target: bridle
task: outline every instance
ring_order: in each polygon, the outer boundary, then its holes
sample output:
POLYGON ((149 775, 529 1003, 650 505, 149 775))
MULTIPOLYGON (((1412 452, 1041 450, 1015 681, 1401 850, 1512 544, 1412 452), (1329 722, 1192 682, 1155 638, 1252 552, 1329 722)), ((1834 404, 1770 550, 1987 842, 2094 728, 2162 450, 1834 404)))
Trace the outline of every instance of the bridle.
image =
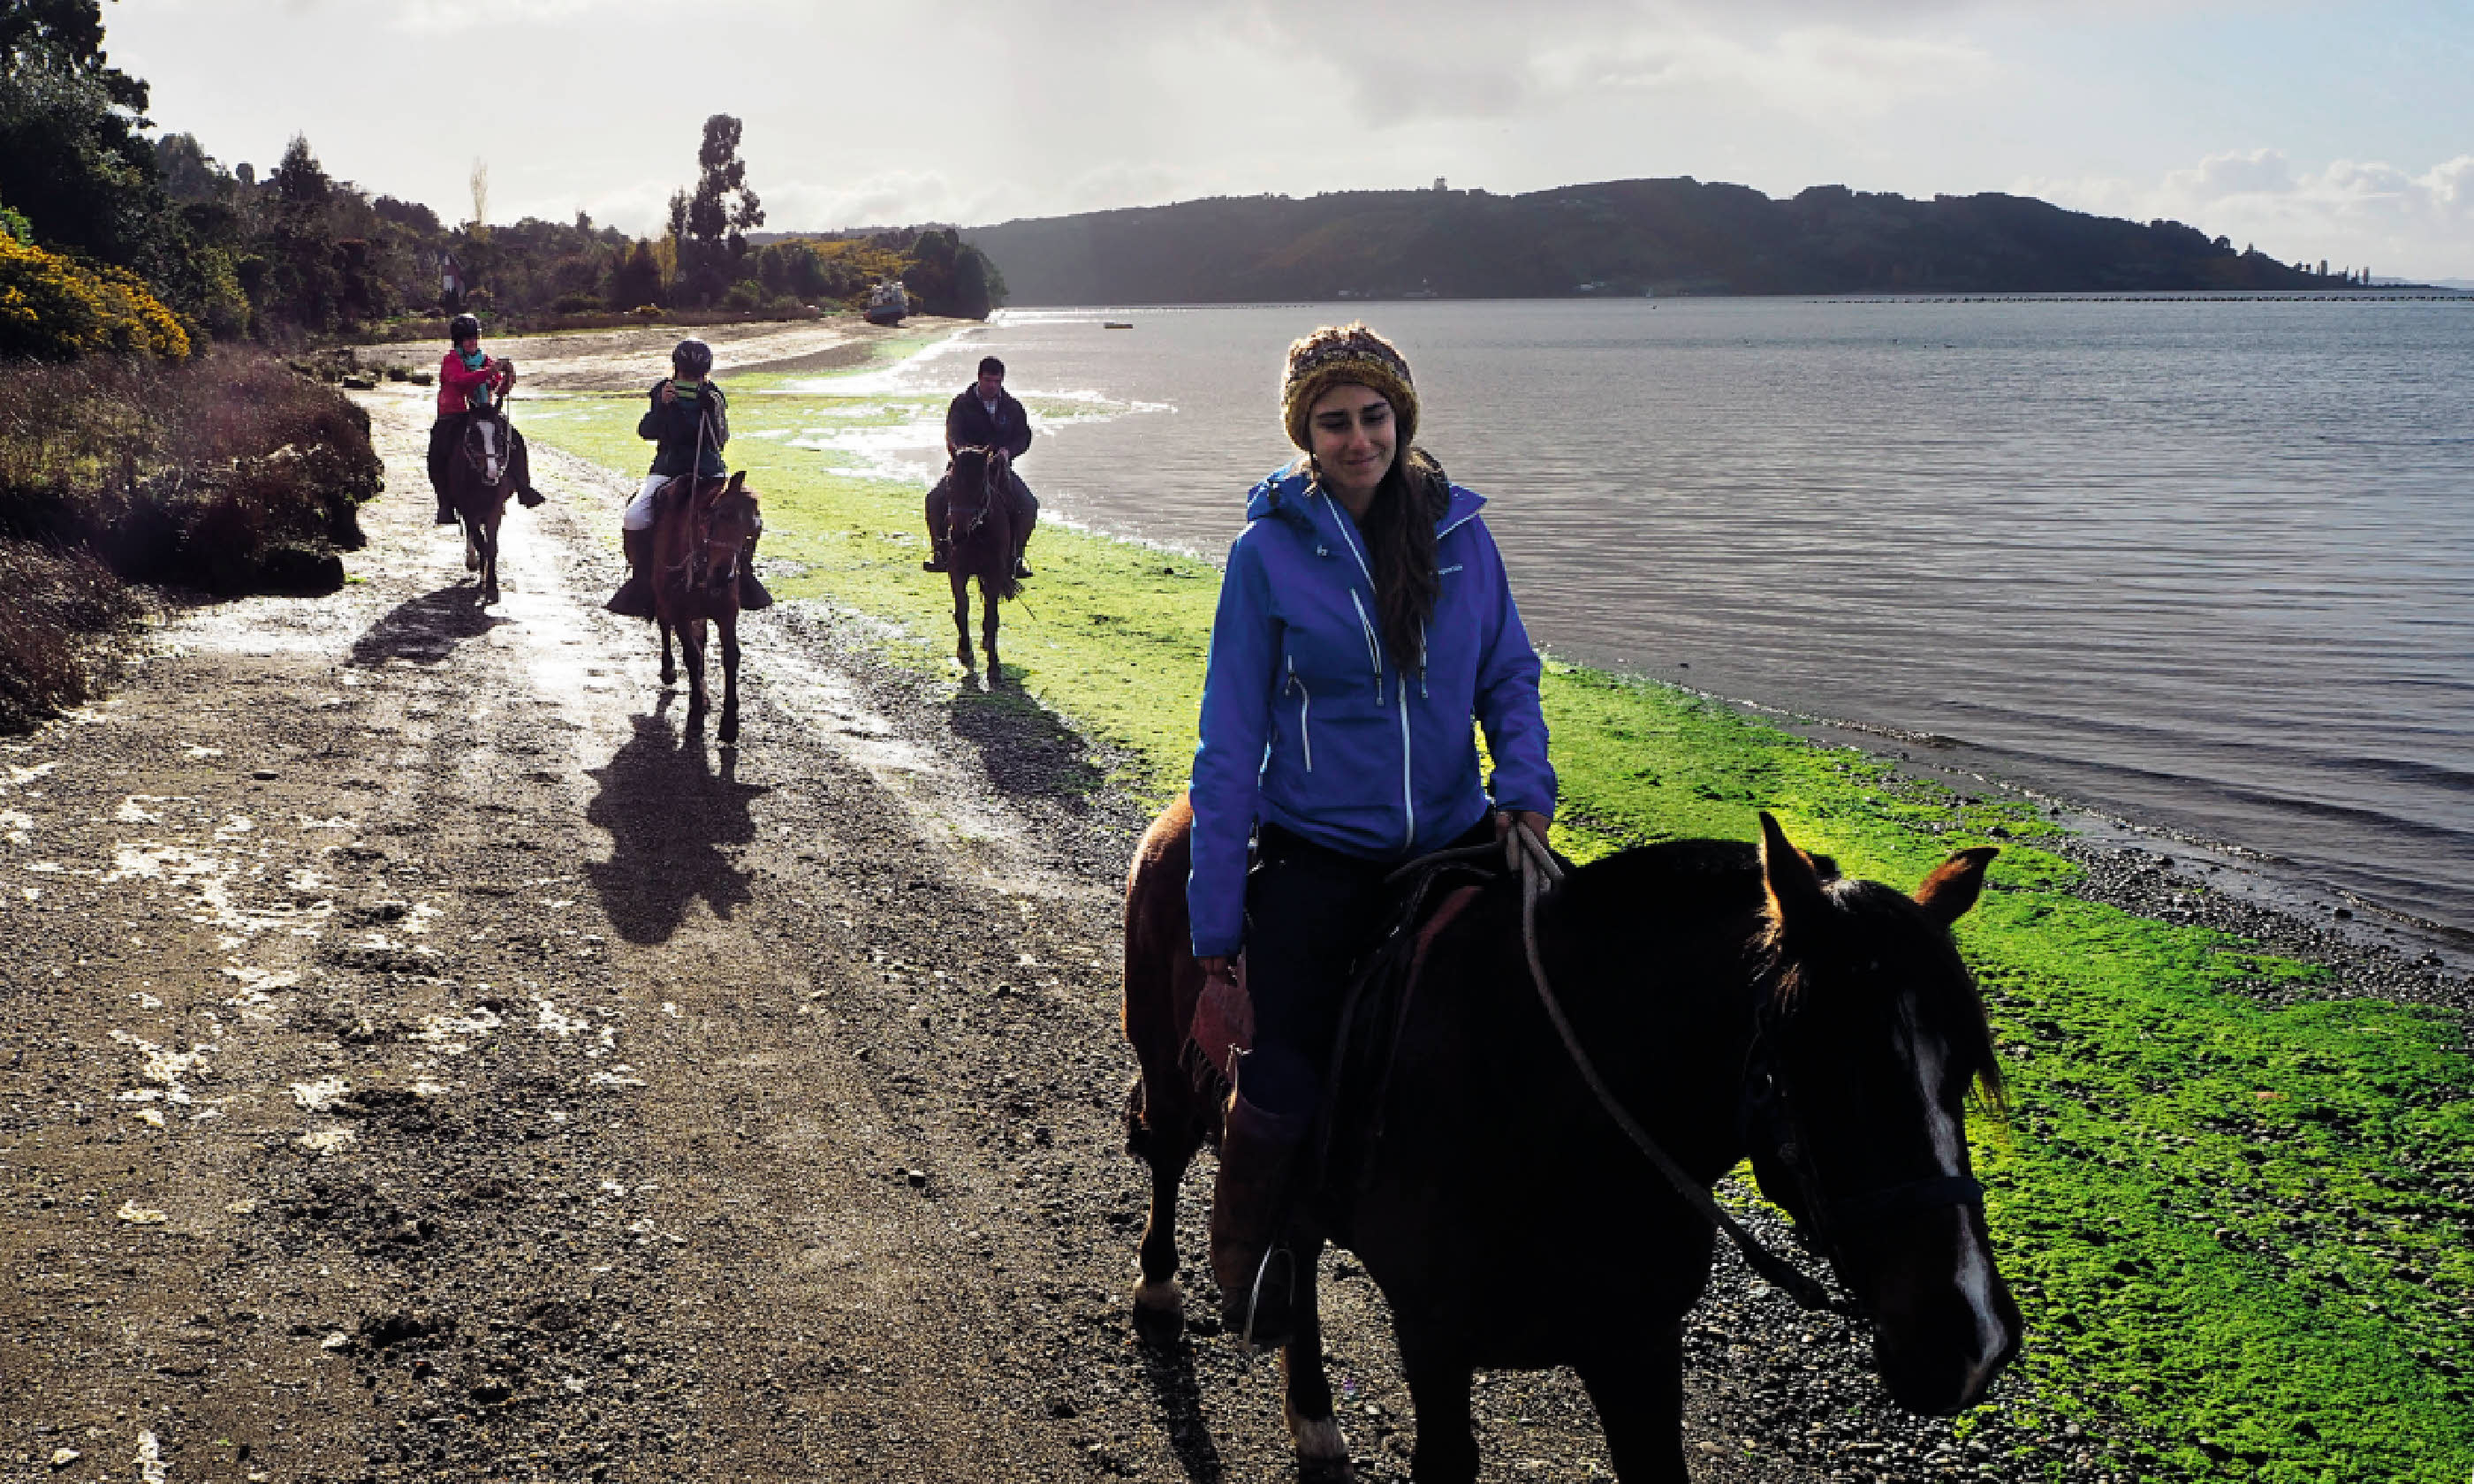
POLYGON ((1767 1148, 1798 1188, 1803 1208, 1799 1223, 1810 1227, 1813 1245, 1833 1260, 1844 1256, 1839 1233, 1896 1215, 1953 1206, 1981 1208, 1985 1187, 1971 1175, 1938 1175, 1878 1186, 1851 1195, 1831 1197, 1813 1159, 1800 1108, 1781 1072, 1776 1044, 1782 1014, 1773 998, 1765 996, 1747 1055, 1737 1115, 1738 1132, 1749 1146, 1767 1148))
POLYGON ((721 501, 730 491, 727 482, 714 480, 709 493, 703 487, 707 482, 691 472, 687 501, 688 538, 683 554, 663 573, 691 591, 700 588, 717 589, 735 582, 742 541, 714 536, 721 501), (718 544, 728 547, 717 570, 714 566, 713 548, 718 544))
POLYGON ((959 492, 958 484, 949 494, 947 510, 947 538, 950 544, 958 545, 976 536, 987 520, 997 498, 994 488, 998 476, 993 454, 982 457, 978 502, 971 510, 967 524, 961 518, 962 508, 957 496, 959 492))
POLYGON ((476 412, 470 415, 459 452, 467 466, 485 487, 495 490, 507 476, 511 455, 511 427, 503 416, 476 412))

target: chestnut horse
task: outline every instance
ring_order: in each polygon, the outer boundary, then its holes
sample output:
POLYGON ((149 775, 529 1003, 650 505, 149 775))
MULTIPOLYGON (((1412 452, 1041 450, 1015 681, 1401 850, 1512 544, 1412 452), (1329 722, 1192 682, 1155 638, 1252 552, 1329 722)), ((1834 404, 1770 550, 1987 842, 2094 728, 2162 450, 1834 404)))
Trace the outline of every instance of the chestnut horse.
MULTIPOLYGON (((1977 899, 1991 849, 1952 855, 1910 897, 1800 853, 1765 813, 1762 845, 1681 840, 1627 850, 1574 870, 1536 906, 1537 963, 1603 1088, 1689 1179, 1709 1188, 1749 1153, 1764 1193, 1785 1209, 1876 1326, 1875 1363, 1895 1400, 1938 1415, 1973 1406, 2018 1348, 2021 1319, 1996 1269, 1963 1129, 1970 1084, 1998 1098, 1998 1077, 1982 1006, 1948 929, 1977 899)), ((1464 1484, 1478 1472, 1470 1421, 1471 1369, 1573 1366, 1593 1398, 1619 1477, 1683 1484, 1681 1321, 1708 1284, 1713 1229, 1628 1140, 1551 1022, 1528 959, 1518 879, 1498 876, 1435 935, 1402 1012, 1369 1017, 1397 1032, 1335 1095, 1323 1161, 1296 1191, 1294 1339, 1284 1350, 1285 1410, 1304 1472, 1346 1477, 1347 1456, 1322 1367, 1312 1259, 1326 1237, 1357 1254, 1388 1300, 1416 1414, 1415 1478, 1464 1484)), ((1142 1065, 1128 1111, 1129 1145, 1152 1175, 1134 1320, 1156 1342, 1181 1327, 1175 1224, 1179 1179, 1199 1144, 1217 1136, 1220 1107, 1199 1095, 1180 1058, 1202 977, 1190 952, 1185 895, 1192 816, 1182 799, 1157 819, 1137 852, 1128 889, 1125 1028, 1142 1065)))
POLYGON ((1012 567, 1018 541, 1007 476, 986 447, 972 445, 957 449, 944 479, 947 490, 947 567, 958 636, 957 658, 967 672, 976 669, 969 631, 969 582, 977 577, 982 606, 982 641, 991 681, 998 674, 999 602, 1019 596, 1019 584, 1012 567))
POLYGON ((497 568, 500 526, 507 502, 515 489, 512 462, 512 428, 502 412, 491 411, 467 413, 463 434, 449 464, 447 480, 449 504, 461 520, 466 539, 466 568, 478 574, 480 605, 485 607, 499 602, 497 568))
POLYGON ((759 494, 744 488, 744 470, 726 480, 676 477, 657 493, 652 541, 651 581, 662 642, 662 683, 676 683, 671 646, 675 632, 691 684, 690 726, 699 723, 708 709, 705 658, 708 622, 718 629, 725 690, 717 740, 735 745, 740 732, 738 685, 740 652, 737 629, 740 607, 739 566, 745 541, 763 530, 759 494))

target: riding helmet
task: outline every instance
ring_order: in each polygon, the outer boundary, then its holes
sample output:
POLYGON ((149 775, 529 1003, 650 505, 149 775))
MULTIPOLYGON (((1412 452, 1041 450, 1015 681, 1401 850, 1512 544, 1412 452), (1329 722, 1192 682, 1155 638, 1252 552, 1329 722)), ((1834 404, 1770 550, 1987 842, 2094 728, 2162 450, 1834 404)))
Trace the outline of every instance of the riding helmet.
POLYGON ((711 371, 714 364, 713 349, 704 342, 691 338, 680 341, 672 351, 673 370, 691 378, 701 378, 711 371))
POLYGON ((478 339, 481 333, 481 326, 477 318, 470 314, 459 314, 450 321, 449 327, 449 338, 451 344, 460 345, 466 339, 478 339))

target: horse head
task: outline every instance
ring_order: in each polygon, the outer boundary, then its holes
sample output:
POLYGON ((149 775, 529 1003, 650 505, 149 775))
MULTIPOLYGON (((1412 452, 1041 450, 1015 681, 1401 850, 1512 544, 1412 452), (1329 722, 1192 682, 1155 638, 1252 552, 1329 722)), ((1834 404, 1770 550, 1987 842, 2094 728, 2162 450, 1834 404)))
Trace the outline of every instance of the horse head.
POLYGON ((947 539, 958 546, 979 533, 992 513, 1003 510, 1005 477, 993 448, 971 444, 958 449, 953 454, 947 510, 947 539))
POLYGON ((738 565, 746 540, 762 532, 761 501, 758 493, 745 488, 745 471, 734 472, 726 482, 695 482, 689 498, 690 536, 688 556, 691 586, 700 586, 716 598, 726 596, 735 602, 738 586, 738 565))
POLYGON ((2018 1350, 2023 1320, 1995 1264, 1964 1131, 1970 1087, 1997 1106, 2001 1088, 1977 989, 1951 940, 1950 926, 1977 901, 1993 848, 1958 851, 1934 870, 1911 898, 1882 884, 1826 876, 1764 812, 1761 861, 1768 898, 1764 973, 1742 1118, 1760 1185, 1814 1242, 1876 1323, 1876 1364, 1894 1400, 1914 1411, 1947 1415, 1974 1404, 2018 1350))
POLYGON ((461 448, 462 455, 475 477, 484 487, 495 490, 507 475, 512 443, 509 426, 502 417, 493 414, 473 414, 468 419, 461 448))

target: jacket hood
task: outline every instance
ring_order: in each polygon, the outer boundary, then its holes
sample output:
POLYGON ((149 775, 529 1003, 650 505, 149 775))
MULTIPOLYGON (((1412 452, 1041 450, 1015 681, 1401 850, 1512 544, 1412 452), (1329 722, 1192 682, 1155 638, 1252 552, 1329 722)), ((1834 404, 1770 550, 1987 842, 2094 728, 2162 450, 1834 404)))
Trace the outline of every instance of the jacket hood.
MULTIPOLYGON (((1290 467, 1268 476, 1249 491, 1246 515, 1249 522, 1274 515, 1303 530, 1312 531, 1315 522, 1306 496, 1313 480, 1304 470, 1290 467)), ((1456 483, 1448 485, 1447 509, 1435 524, 1439 538, 1471 518, 1487 502, 1485 497, 1456 483)))

